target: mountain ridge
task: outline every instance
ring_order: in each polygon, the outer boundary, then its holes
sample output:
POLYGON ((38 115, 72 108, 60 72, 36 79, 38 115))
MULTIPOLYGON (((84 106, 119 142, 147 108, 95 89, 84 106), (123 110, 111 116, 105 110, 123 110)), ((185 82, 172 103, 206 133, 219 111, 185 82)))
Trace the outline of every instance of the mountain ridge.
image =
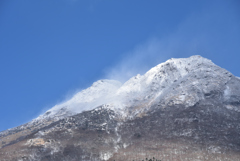
POLYGON ((164 160, 239 160, 240 156, 240 128, 239 124, 240 120, 240 79, 236 77, 226 70, 216 65, 211 61, 200 56, 193 56, 189 58, 171 59, 152 68, 143 75, 138 75, 131 78, 123 84, 117 81, 111 80, 100 80, 96 82, 90 87, 76 94, 70 100, 55 106, 42 115, 30 122, 23 125, 0 133, 0 160, 82 160, 138 160, 155 156, 164 160), (17 151, 11 156, 8 155, 10 151, 17 151))
MULTIPOLYGON (((90 110, 98 106, 105 104, 111 105, 111 107, 117 109, 117 108, 121 110, 124 109, 126 110, 127 106, 132 106, 131 101, 139 99, 143 100, 148 97, 153 99, 152 102, 159 97, 164 90, 163 88, 169 88, 170 85, 175 84, 176 81, 184 77, 189 74, 190 69, 192 74, 200 68, 201 64, 208 65, 208 69, 205 69, 208 72, 211 72, 207 70, 213 68, 218 68, 212 61, 197 55, 188 58, 174 59, 173 58, 152 68, 142 76, 139 74, 131 78, 123 84, 115 80, 101 80, 94 82, 92 86, 84 90, 79 92, 75 95, 69 100, 59 105, 54 106, 52 109, 48 110, 45 114, 48 114, 49 112, 53 113, 54 109, 60 110, 65 107, 69 114, 76 114, 82 111, 86 110, 90 110), (160 91, 157 94, 148 90, 160 91), (70 109, 74 109, 74 105, 79 108, 74 111, 70 109), (89 93, 95 93, 92 97, 89 93), (127 97, 131 97, 132 100, 128 100, 127 97), (100 88, 96 86, 101 84, 100 88), (88 106, 93 102, 93 105, 88 106), (135 96, 128 96, 130 95, 137 95, 135 96), (87 105, 83 103, 86 101, 87 105), (159 80, 162 81, 159 84, 159 80), (116 95, 114 96, 110 96, 108 95, 116 95), (90 89, 93 88, 93 90, 90 89)), ((229 76, 234 76, 228 72, 221 68, 221 72, 225 72, 229 74, 229 76)), ((220 69, 214 69, 219 71, 220 69)), ((181 96, 182 99, 185 96, 181 96)))

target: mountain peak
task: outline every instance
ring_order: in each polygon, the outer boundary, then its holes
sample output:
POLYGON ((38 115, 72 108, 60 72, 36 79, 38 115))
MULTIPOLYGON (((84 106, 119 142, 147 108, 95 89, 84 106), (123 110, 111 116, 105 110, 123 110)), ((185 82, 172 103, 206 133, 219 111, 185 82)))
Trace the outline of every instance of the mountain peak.
POLYGON ((150 153, 164 160, 173 160, 173 158, 181 158, 183 160, 216 160, 216 158, 223 160, 238 160, 240 152, 240 129, 239 125, 240 117, 240 79, 236 78, 229 72, 216 65, 209 60, 200 56, 193 56, 188 58, 175 59, 171 59, 154 67, 143 75, 134 76, 122 85, 120 82, 112 80, 100 80, 93 83, 90 87, 75 94, 70 100, 55 106, 44 114, 31 122, 26 124, 0 133, 0 147, 1 151, 0 156, 0 160, 35 160, 127 160, 133 156, 145 156, 141 159, 148 157, 150 153))
POLYGON ((150 69, 146 74, 149 73, 149 76, 152 73, 156 73, 160 71, 161 70, 165 70, 169 69, 169 66, 171 66, 178 69, 180 73, 181 71, 182 73, 180 74, 187 74, 186 68, 193 70, 193 69, 198 68, 199 68, 200 65, 207 65, 207 66, 211 65, 215 65, 211 60, 204 58, 199 55, 195 55, 188 58, 172 58, 163 63, 160 64, 150 69), (165 68, 167 69, 164 69, 165 68))
POLYGON ((223 86, 230 78, 232 74, 214 64, 211 60, 202 57, 198 55, 195 55, 188 58, 173 58, 152 68, 143 75, 136 75, 123 84, 115 80, 109 80, 105 79, 96 81, 88 88, 77 93, 69 100, 61 104, 55 106, 39 118, 64 117, 88 110, 91 110, 96 107, 103 105, 108 105, 108 107, 125 115, 130 115, 122 112, 125 111, 129 112, 129 108, 134 109, 133 115, 136 115, 148 109, 152 106, 160 101, 163 107, 172 104, 183 104, 186 106, 192 106, 200 100, 205 99, 204 95, 211 92, 216 85, 214 84, 218 83, 216 88, 219 88, 219 84, 223 86), (145 106, 141 108, 135 108, 144 103, 145 106))

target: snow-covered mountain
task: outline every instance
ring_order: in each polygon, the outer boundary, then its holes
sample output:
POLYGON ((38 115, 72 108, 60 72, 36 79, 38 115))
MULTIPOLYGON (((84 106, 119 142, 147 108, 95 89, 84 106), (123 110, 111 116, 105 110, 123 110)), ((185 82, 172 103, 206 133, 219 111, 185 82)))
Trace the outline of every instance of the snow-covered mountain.
MULTIPOLYGON (((102 105, 107 105, 107 107, 120 113, 126 117, 132 117, 140 114, 145 111, 146 112, 149 108, 160 100, 163 105, 179 104, 183 104, 187 106, 192 106, 200 100, 205 99, 205 96, 211 94, 212 90, 223 88, 224 84, 230 80, 233 75, 229 72, 215 65, 212 61, 197 55, 189 58, 171 59, 154 67, 143 75, 136 75, 123 84, 115 80, 100 80, 94 83, 91 87, 79 92, 69 100, 61 104, 55 106, 37 119, 44 119, 47 117, 60 117, 60 118, 73 115, 84 111, 91 110, 102 105), (129 112, 130 108, 131 106, 131 115, 129 112), (144 105, 144 107, 138 107, 144 105)), ((229 87, 226 87, 225 94, 229 92, 229 87)))
POLYGON ((136 75, 123 84, 115 80, 100 80, 96 82, 90 87, 77 93, 69 100, 60 104, 56 105, 32 121, 23 125, 0 133, 0 160, 64 160, 68 161, 91 160, 114 160, 119 161, 124 160, 141 160, 154 156, 164 160, 239 160, 240 156, 240 79, 236 77, 226 70, 216 65, 211 61, 200 56, 192 56, 188 58, 171 59, 154 67, 143 75, 136 75), (11 156, 7 155, 11 152, 11 156))

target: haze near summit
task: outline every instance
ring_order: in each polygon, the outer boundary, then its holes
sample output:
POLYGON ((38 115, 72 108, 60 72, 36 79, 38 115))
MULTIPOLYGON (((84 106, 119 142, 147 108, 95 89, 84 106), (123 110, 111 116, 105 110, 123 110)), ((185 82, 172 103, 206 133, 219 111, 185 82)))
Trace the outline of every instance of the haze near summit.
POLYGON ((149 2, 140 0, 126 1, 77 0, 45 1, 16 1, 0 1, 0 9, 0 73, 1 77, 0 81, 0 107, 1 111, 0 124, 0 131, 26 123, 48 109, 68 99, 81 89, 87 88, 94 82, 102 78, 116 79, 122 82, 137 74, 143 74, 152 67, 172 57, 188 57, 192 55, 200 55, 212 60, 216 64, 230 71, 236 76, 240 76, 239 66, 240 40, 240 5, 237 0, 193 1, 188 0, 180 1, 175 0, 169 1, 153 1, 149 2))

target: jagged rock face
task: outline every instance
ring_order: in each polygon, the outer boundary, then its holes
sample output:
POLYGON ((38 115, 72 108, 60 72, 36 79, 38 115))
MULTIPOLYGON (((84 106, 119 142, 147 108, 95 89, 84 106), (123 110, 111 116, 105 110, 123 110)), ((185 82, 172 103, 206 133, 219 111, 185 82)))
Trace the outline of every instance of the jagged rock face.
POLYGON ((92 87, 79 93, 67 102, 54 107, 41 116, 29 123, 0 133, 0 160, 57 160, 75 161, 84 160, 98 161, 101 160, 141 160, 152 157, 165 160, 239 160, 240 154, 240 79, 206 59, 198 56, 194 56, 186 59, 172 59, 153 68, 144 75, 134 77, 122 85, 116 81, 111 81, 105 80, 96 82, 92 87), (76 110, 76 106, 82 107, 87 101, 90 105, 86 109, 88 111, 76 110))

